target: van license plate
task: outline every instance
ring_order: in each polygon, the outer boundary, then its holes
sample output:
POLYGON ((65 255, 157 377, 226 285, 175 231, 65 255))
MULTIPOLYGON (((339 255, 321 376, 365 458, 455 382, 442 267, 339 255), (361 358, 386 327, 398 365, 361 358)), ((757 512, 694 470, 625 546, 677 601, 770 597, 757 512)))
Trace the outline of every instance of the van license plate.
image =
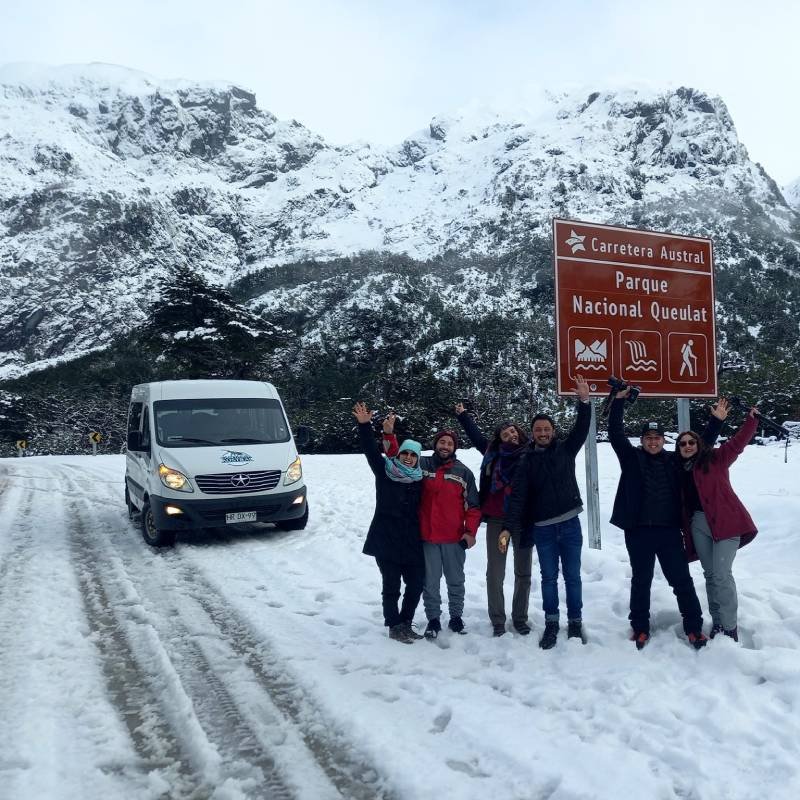
POLYGON ((257 512, 253 511, 248 511, 244 512, 234 512, 226 513, 226 524, 232 524, 250 522, 255 522, 257 518, 257 512))

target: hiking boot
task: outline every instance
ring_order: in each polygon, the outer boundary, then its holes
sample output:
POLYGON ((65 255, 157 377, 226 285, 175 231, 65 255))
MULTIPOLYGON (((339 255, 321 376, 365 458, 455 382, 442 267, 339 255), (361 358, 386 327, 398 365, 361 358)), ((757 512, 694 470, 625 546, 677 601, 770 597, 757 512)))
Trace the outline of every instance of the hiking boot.
POLYGON ((709 638, 712 639, 717 635, 723 632, 723 628, 721 624, 715 623, 712 627, 710 633, 709 638))
POLYGON ((573 619, 568 621, 568 638, 578 638, 583 640, 583 636, 582 619, 573 619))
POLYGON ((441 631, 441 626, 439 618, 434 618, 429 621, 424 632, 424 637, 431 640, 436 639, 441 631))
POLYGON ((696 632, 691 632, 687 634, 688 641, 695 649, 699 650, 707 644, 708 638, 701 631, 696 632))
POLYGON ((723 630, 724 635, 730 637, 736 642, 738 642, 738 626, 732 629, 728 630, 723 630))
POLYGON ((410 639, 414 640, 418 640, 423 638, 423 636, 415 631, 411 622, 400 623, 403 625, 407 635, 410 639))
POLYGON ((456 617, 452 617, 449 619, 448 626, 452 632, 462 634, 466 634, 464 622, 460 616, 456 617))
POLYGON ((645 631, 641 631, 637 632, 635 630, 630 638, 635 642, 637 650, 641 650, 645 647, 648 642, 650 638, 650 633, 645 631))
POLYGON ((519 634, 524 635, 528 635, 531 633, 531 629, 527 622, 514 622, 513 624, 514 628, 519 634))
POLYGON ((413 639, 409 637, 404 624, 400 623, 389 628, 389 638, 393 640, 408 644, 413 643, 413 639))
POLYGON ((559 623, 556 621, 546 621, 544 632, 539 642, 539 646, 543 649, 551 649, 556 645, 559 628, 559 623))
POLYGON ((493 636, 498 637, 502 636, 506 633, 506 629, 505 624, 493 624, 492 629, 493 627, 493 636))

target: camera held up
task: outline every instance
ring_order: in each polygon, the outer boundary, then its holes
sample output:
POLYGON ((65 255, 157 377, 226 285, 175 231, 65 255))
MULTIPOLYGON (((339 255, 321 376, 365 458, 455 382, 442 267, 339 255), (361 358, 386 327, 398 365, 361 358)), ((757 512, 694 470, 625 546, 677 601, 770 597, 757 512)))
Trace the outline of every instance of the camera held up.
POLYGON ((627 388, 630 388, 630 392, 626 399, 627 404, 631 404, 635 403, 641 390, 639 385, 629 384, 613 375, 608 378, 607 382, 611 389, 608 395, 604 401, 601 408, 601 413, 603 416, 607 415, 610 406, 615 397, 616 393, 622 391, 627 388))

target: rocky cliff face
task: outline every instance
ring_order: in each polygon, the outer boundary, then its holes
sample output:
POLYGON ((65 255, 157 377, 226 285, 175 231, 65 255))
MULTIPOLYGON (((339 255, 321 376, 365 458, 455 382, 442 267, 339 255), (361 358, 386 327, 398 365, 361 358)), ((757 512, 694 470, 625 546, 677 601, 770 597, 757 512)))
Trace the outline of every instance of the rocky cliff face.
MULTIPOLYGON (((391 149, 378 149, 364 143, 334 148, 295 121, 285 122, 258 108, 253 94, 232 85, 163 82, 120 68, 91 66, 59 69, 7 68, 0 74, 0 316, 0 377, 18 374, 107 345, 113 335, 140 325, 157 281, 186 266, 212 281, 228 286, 250 272, 310 258, 326 259, 372 249, 429 259, 450 251, 478 256, 507 254, 548 233, 553 214, 623 224, 641 224, 715 237, 721 265, 747 251, 770 266, 796 267, 798 218, 772 180, 747 155, 723 102, 691 89, 659 93, 592 93, 588 97, 552 96, 540 114, 506 118, 487 112, 433 119, 428 127, 391 149)), ((278 291, 253 302, 264 308, 292 301, 293 294, 278 291)), ((309 299, 299 286, 297 303, 309 299)))
POLYGON ((789 206, 793 208, 796 211, 800 211, 800 178, 796 179, 796 180, 784 187, 784 196, 789 206))
MULTIPOLYGON (((197 368, 203 374, 226 374, 232 363, 278 381, 287 391, 294 412, 321 427, 334 417, 346 420, 327 439, 330 450, 344 446, 347 414, 335 399, 355 395, 415 403, 430 425, 455 395, 479 397, 492 414, 508 417, 554 406, 551 217, 559 216, 712 237, 715 243, 719 356, 732 375, 746 375, 755 393, 775 398, 774 410, 800 409, 800 221, 797 183, 781 191, 759 165, 751 162, 722 100, 689 88, 548 96, 538 112, 503 115, 484 110, 437 118, 394 148, 376 148, 362 142, 336 148, 295 121, 281 121, 257 107, 254 95, 234 85, 160 81, 122 68, 94 65, 70 68, 4 68, 0 70, 0 376, 13 391, 1 396, 19 421, 35 406, 42 430, 56 430, 65 411, 48 398, 82 398, 92 380, 95 413, 123 415, 126 386, 184 363, 171 357, 190 341, 198 354, 233 354, 197 368), (180 300, 167 331, 155 330, 151 308, 165 285, 180 300), (83 356, 86 376, 70 387, 70 370, 52 368, 83 356), (117 385, 119 409, 109 411, 107 385, 117 385), (135 336, 145 336, 152 356, 143 360, 135 336), (40 388, 34 389, 8 379, 27 375, 40 388), (192 285, 204 300, 183 295, 192 285)), ((77 430, 82 412, 76 411, 69 431, 77 430)))

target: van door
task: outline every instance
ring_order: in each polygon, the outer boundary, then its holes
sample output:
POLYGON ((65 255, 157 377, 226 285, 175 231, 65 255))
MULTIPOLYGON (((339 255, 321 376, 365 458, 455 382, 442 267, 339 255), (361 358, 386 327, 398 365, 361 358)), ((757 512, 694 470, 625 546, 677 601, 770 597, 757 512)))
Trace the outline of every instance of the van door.
MULTIPOLYGON (((137 451, 128 451, 126 458, 126 475, 128 491, 134 503, 138 508, 142 507, 148 483, 149 453, 137 451)), ((143 402, 134 402, 130 405, 128 420, 128 432, 139 431, 142 435, 142 443, 150 448, 150 440, 147 407, 143 402)))

